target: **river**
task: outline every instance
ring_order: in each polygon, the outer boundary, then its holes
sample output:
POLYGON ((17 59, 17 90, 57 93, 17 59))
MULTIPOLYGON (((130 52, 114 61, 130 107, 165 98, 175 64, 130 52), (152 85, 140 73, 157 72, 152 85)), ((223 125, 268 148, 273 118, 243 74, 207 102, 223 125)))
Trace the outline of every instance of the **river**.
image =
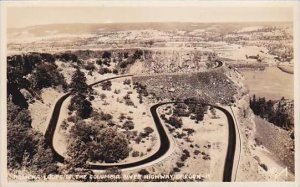
POLYGON ((249 89, 250 95, 254 94, 259 97, 266 97, 266 99, 279 99, 283 97, 284 97, 288 99, 294 99, 294 78, 293 74, 284 73, 276 67, 268 67, 263 71, 243 70, 242 73, 245 77, 244 83, 249 89))

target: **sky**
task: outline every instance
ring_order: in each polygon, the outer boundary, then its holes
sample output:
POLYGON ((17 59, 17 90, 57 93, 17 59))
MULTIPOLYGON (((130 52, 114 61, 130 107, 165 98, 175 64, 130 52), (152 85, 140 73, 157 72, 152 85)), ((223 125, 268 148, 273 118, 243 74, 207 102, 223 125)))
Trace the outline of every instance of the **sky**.
POLYGON ((103 7, 7 7, 7 24, 8 28, 17 28, 37 25, 69 23, 115 23, 138 22, 272 22, 277 21, 282 22, 289 21, 293 21, 293 12, 291 8, 285 7, 203 7, 126 7, 107 7, 101 6, 103 7))

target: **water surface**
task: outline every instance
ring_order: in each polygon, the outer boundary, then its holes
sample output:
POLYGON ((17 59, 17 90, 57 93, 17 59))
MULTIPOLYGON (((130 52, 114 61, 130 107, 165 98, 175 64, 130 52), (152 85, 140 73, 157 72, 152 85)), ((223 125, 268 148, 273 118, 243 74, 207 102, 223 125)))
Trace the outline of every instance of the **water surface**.
POLYGON ((254 95, 261 97, 265 97, 268 99, 279 99, 283 97, 287 98, 288 99, 294 99, 294 78, 293 74, 284 73, 276 67, 268 67, 263 71, 262 71, 243 70, 242 73, 245 77, 244 83, 249 89, 250 95, 256 94, 254 95))

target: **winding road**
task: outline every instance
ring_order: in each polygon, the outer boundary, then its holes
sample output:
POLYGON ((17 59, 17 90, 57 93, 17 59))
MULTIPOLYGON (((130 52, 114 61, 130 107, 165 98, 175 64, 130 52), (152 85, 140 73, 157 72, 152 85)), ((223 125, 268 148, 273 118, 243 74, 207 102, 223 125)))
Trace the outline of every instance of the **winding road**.
MULTIPOLYGON (((160 146, 157 152, 150 156, 142 160, 130 163, 120 163, 100 165, 101 164, 88 164, 88 169, 100 170, 107 169, 112 167, 116 167, 120 169, 129 168, 143 165, 154 161, 166 154, 170 147, 170 140, 162 124, 157 112, 158 107, 168 104, 183 103, 189 104, 195 102, 179 102, 171 101, 169 102, 164 102, 153 105, 150 109, 153 119, 160 137, 160 146)), ((230 112, 224 108, 214 105, 205 103, 205 105, 213 107, 223 112, 227 116, 229 134, 228 139, 228 144, 224 167, 223 178, 223 182, 230 182, 232 179, 233 166, 236 146, 236 133, 234 120, 230 112)), ((49 123, 48 127, 45 133, 45 140, 47 145, 49 145, 53 152, 54 159, 59 162, 64 162, 64 157, 57 152, 53 144, 53 139, 55 131, 58 121, 60 113, 61 108, 63 103, 71 94, 67 93, 57 100, 54 106, 52 114, 49 123)), ((122 75, 102 80, 89 85, 90 87, 110 80, 127 77, 131 77, 134 75, 122 75)), ((223 64, 220 60, 215 68, 222 66, 223 64)))

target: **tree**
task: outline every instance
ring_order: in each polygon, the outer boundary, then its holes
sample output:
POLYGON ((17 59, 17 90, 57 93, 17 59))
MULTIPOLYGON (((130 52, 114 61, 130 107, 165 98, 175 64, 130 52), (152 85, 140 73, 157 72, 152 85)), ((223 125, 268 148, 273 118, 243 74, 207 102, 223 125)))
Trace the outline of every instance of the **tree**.
MULTIPOLYGON (((73 75, 70 86, 71 88, 71 92, 73 96, 70 103, 69 108, 71 111, 76 110, 77 115, 84 119, 89 117, 92 112, 92 106, 91 102, 87 99, 87 95, 91 93, 91 88, 87 85, 86 80, 86 78, 83 72, 82 73, 78 67, 73 75)), ((92 98, 90 95, 89 98, 92 98)))
POLYGON ((174 127, 177 128, 181 128, 183 124, 181 119, 175 116, 171 116, 167 122, 168 123, 174 127))
POLYGON ((174 115, 175 115, 179 117, 184 116, 186 117, 190 115, 190 112, 186 110, 187 108, 186 104, 182 103, 177 103, 175 106, 174 110, 173 111, 174 115))
POLYGON ((70 158, 70 163, 72 167, 83 167, 86 163, 87 160, 105 162, 116 162, 127 157, 129 153, 129 149, 128 147, 129 143, 127 138, 125 134, 119 132, 114 128, 108 127, 105 125, 97 122, 87 123, 83 121, 79 121, 70 129, 70 143, 68 147, 68 155, 70 158))
POLYGON ((113 128, 108 127, 108 128, 101 129, 96 136, 95 139, 92 144, 92 149, 90 149, 93 161, 94 160, 101 160, 105 162, 110 163, 117 162, 118 160, 126 158, 129 154, 128 141, 125 134, 118 132, 113 128))
POLYGON ((201 104, 197 104, 195 110, 194 114, 195 112, 195 117, 197 122, 200 121, 202 121, 204 118, 204 109, 202 105, 201 104))
POLYGON ((70 170, 77 168, 75 167, 79 167, 83 168, 86 167, 87 161, 89 157, 88 155, 88 151, 86 143, 84 142, 79 138, 76 138, 71 140, 70 143, 68 147, 67 154, 69 157, 69 159, 67 161, 67 165, 70 170))
POLYGON ((41 64, 37 66, 35 70, 33 71, 31 79, 32 87, 32 88, 36 90, 40 90, 44 88, 49 88, 47 87, 62 85, 65 89, 67 86, 64 77, 61 73, 58 72, 56 64, 42 63, 41 64))
POLYGON ((145 126, 144 131, 147 135, 147 136, 155 131, 150 127, 146 127, 145 126))
POLYGON ((8 161, 7 163, 8 169, 20 169, 23 167, 30 171, 30 173, 38 175, 47 175, 53 173, 58 173, 57 167, 53 161, 53 156, 52 152, 50 148, 46 146, 44 138, 42 134, 38 132, 31 128, 31 118, 29 113, 27 109, 22 109, 14 104, 10 101, 8 101, 7 131, 7 153, 8 161))
POLYGON ((285 107, 284 105, 285 105, 287 101, 283 98, 280 99, 282 100, 274 101, 272 100, 266 101, 265 97, 256 99, 255 94, 251 100, 250 98, 250 107, 252 110, 254 114, 266 119, 270 122, 284 129, 289 129, 293 128, 294 124, 294 120, 292 116, 285 107))
POLYGON ((110 80, 109 80, 107 81, 106 81, 101 84, 102 88, 102 90, 109 90, 110 92, 112 84, 110 80))
POLYGON ((80 101, 76 104, 77 108, 76 106, 76 111, 77 115, 84 119, 88 118, 91 114, 93 109, 92 106, 91 102, 86 99, 82 100, 78 100, 80 101))
POLYGON ((142 57, 143 53, 143 51, 141 50, 136 50, 134 54, 133 55, 134 62, 136 59, 140 59, 142 57))
POLYGON ((30 84, 28 80, 24 78, 24 74, 25 75, 20 67, 15 67, 9 64, 8 62, 7 73, 7 96, 10 97, 11 97, 11 101, 15 104, 23 108, 28 108, 28 104, 25 98, 20 91, 23 88, 29 88, 30 86, 30 84))
POLYGON ((40 146, 38 147, 37 148, 37 153, 33 155, 33 157, 29 167, 30 167, 32 172, 38 175, 58 174, 58 166, 53 163, 53 154, 51 150, 51 149, 43 147, 45 146, 40 146))
POLYGON ((86 78, 83 72, 81 72, 79 68, 76 68, 76 70, 73 75, 71 81, 70 86, 72 95, 73 94, 77 93, 88 94, 90 90, 86 82, 86 78))
POLYGON ((111 53, 107 51, 104 51, 103 56, 102 54, 102 58, 109 59, 111 58, 111 53))
POLYGON ((124 122, 124 123, 122 128, 126 130, 130 130, 134 129, 134 123, 131 121, 128 121, 124 122))
POLYGON ((49 73, 46 69, 41 66, 40 67, 36 69, 32 76, 32 86, 34 89, 41 90, 42 88, 46 88, 52 86, 53 80, 49 73))

